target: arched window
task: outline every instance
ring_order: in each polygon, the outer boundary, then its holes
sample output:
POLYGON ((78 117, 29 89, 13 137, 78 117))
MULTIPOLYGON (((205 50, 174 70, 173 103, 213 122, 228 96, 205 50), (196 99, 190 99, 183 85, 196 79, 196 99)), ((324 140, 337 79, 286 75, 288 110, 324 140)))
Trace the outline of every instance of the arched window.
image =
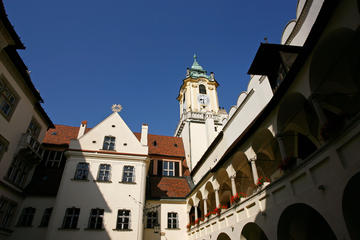
POLYGON ((200 84, 199 87, 199 93, 202 94, 206 94, 206 87, 202 84, 200 84))

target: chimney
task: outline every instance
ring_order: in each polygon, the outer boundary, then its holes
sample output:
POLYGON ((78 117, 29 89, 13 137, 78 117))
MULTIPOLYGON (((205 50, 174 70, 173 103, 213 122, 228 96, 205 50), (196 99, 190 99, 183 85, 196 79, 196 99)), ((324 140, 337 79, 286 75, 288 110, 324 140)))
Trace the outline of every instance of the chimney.
POLYGON ((77 138, 78 139, 82 136, 84 135, 86 127, 87 127, 87 121, 85 120, 86 121, 82 121, 80 126, 77 138))
POLYGON ((141 135, 141 141, 140 139, 141 144, 146 146, 147 144, 148 146, 148 124, 142 124, 141 135))

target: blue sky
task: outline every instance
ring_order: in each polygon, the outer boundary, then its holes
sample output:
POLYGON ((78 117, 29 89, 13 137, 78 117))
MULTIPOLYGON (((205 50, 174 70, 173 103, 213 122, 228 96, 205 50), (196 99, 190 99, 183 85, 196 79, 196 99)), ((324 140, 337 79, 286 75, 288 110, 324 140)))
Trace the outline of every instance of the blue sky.
POLYGON ((120 115, 134 132, 140 131, 142 123, 148 123, 151 134, 173 135, 179 119, 179 107, 176 98, 187 67, 191 66, 194 52, 198 54, 198 62, 209 72, 213 71, 219 84, 218 91, 220 105, 228 111, 236 102, 238 95, 247 88, 249 77, 246 73, 260 44, 266 36, 271 43, 279 43, 283 29, 290 20, 295 18, 297 0, 279 0, 275 1, 261 0, 250 1, 234 0, 177 0, 105 0, 101 1, 87 0, 73 0, 51 1, 47 0, 25 1, 4 0, 5 5, 9 18, 27 49, 19 51, 30 71, 33 82, 45 101, 43 105, 48 114, 55 124, 78 126, 82 120, 87 120, 91 128, 111 113, 111 104, 121 104, 123 109, 120 115))

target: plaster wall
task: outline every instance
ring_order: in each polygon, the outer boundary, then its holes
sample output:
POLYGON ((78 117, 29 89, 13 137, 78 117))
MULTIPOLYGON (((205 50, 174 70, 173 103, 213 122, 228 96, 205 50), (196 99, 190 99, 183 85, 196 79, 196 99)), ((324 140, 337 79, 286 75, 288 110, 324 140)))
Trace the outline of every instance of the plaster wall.
POLYGON ((57 197, 52 219, 49 226, 49 230, 46 239, 75 239, 79 238, 94 239, 114 239, 118 238, 129 239, 142 239, 142 220, 143 212, 142 205, 145 200, 146 162, 146 158, 127 158, 115 156, 74 156, 70 152, 66 164, 57 197), (70 208, 75 207, 80 208, 80 215, 78 223, 78 230, 66 230, 61 228, 66 208, 70 208), (90 212, 92 208, 97 208, 104 209, 104 231, 91 231, 87 230, 88 223, 90 212), (131 210, 131 222, 130 227, 131 231, 120 231, 116 230, 117 213, 119 209, 126 209, 131 210), (73 180, 77 163, 85 161, 89 163, 89 174, 88 181, 79 181, 73 180), (95 182, 100 163, 111 164, 111 182, 95 182), (135 183, 131 184, 122 183, 123 167, 126 165, 134 166, 135 172, 135 183))
POLYGON ((44 209, 54 207, 55 201, 55 197, 42 197, 30 196, 25 199, 19 207, 19 210, 15 218, 15 223, 17 223, 21 214, 22 210, 27 207, 32 207, 36 209, 34 217, 32 223, 32 227, 15 227, 15 231, 8 239, 12 240, 15 239, 29 239, 29 235, 33 239, 44 240, 47 231, 47 227, 39 227, 44 213, 44 209))
POLYGON ((69 148, 71 149, 94 150, 92 151, 102 150, 105 136, 115 136, 115 152, 123 153, 138 154, 148 154, 148 147, 141 144, 139 141, 120 116, 118 113, 114 112, 84 135, 77 140, 79 141, 72 141, 69 148))

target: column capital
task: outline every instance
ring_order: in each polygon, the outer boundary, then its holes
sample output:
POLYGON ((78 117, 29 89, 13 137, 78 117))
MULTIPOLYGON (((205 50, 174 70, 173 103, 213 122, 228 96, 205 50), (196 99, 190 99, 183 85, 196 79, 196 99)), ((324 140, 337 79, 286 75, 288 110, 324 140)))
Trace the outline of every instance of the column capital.
POLYGON ((257 159, 256 155, 255 157, 253 157, 249 159, 248 158, 248 162, 252 162, 257 160, 257 159))
POLYGON ((219 188, 214 188, 214 191, 217 192, 221 189, 218 187, 219 188))
POLYGON ((232 179, 235 179, 236 178, 236 174, 232 175, 228 178, 232 179))

